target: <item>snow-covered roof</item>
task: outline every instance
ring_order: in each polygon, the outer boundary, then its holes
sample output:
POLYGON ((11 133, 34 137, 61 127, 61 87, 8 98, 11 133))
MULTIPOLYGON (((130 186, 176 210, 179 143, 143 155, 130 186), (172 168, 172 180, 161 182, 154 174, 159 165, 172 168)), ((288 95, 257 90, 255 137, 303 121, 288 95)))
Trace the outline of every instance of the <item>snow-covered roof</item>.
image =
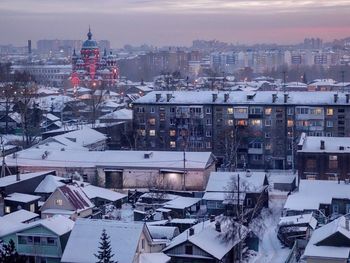
POLYGON ((343 216, 315 230, 312 235, 305 249, 304 253, 304 257, 309 258, 323 258, 324 260, 329 259, 327 260, 334 259, 343 259, 344 262, 348 260, 350 252, 350 246, 345 245, 341 246, 333 246, 319 245, 318 243, 335 234, 335 233, 339 233, 343 236, 350 241, 350 231, 346 227, 346 218, 343 216))
POLYGON ((70 235, 69 239, 62 257, 61 262, 78 263, 95 263, 97 258, 93 255, 98 253, 98 249, 102 230, 105 229, 110 241, 113 256, 112 260, 120 262, 134 262, 134 260, 136 249, 144 227, 144 223, 126 223, 113 220, 83 219, 78 219, 70 235))
POLYGON ((107 189, 91 185, 87 185, 83 187, 81 187, 81 189, 88 197, 90 199, 96 198, 96 197, 111 201, 112 202, 125 198, 127 195, 120 193, 107 189))
POLYGON ((12 201, 24 203, 28 203, 39 199, 42 198, 39 196, 26 194, 20 193, 13 193, 4 198, 4 200, 8 201, 12 201))
POLYGON ((133 102, 135 104, 141 104, 145 103, 150 104, 187 104, 191 105, 202 104, 244 105, 248 104, 257 105, 287 105, 285 104, 294 105, 347 105, 345 93, 338 93, 338 97, 337 102, 334 102, 334 96, 335 92, 319 92, 316 97, 314 92, 295 91, 291 91, 287 93, 274 91, 257 91, 253 98, 248 98, 252 91, 234 91, 230 92, 206 91, 153 91, 133 102), (284 101, 284 95, 288 93, 288 99, 286 104, 284 101), (168 103, 166 94, 171 94, 172 97, 168 103), (161 94, 161 98, 156 102, 156 94, 161 94), (217 94, 217 99, 213 102, 212 94, 217 94), (229 94, 229 99, 225 102, 225 94, 229 94), (274 103, 273 101, 273 94, 277 95, 274 103))
POLYGON ((80 187, 76 185, 71 184, 69 185, 65 185, 58 188, 56 189, 61 192, 71 204, 75 209, 77 212, 92 208, 95 206, 93 204, 85 193, 80 187))
POLYGON ((180 233, 177 227, 169 226, 164 226, 148 225, 147 223, 148 229, 153 240, 154 239, 164 239, 171 240, 180 233))
POLYGON ((39 218, 39 215, 35 213, 23 209, 19 209, 21 210, 18 210, 9 214, 5 215, 2 217, 0 217, 0 225, 3 225, 8 223, 6 222, 23 223, 29 221, 36 218, 39 218))
POLYGON ((167 202, 163 205, 165 208, 174 209, 183 209, 188 208, 199 203, 201 199, 199 198, 187 197, 183 197, 181 196, 167 202))
MULTIPOLYGON (((89 151, 85 149, 69 149, 62 151, 58 144, 57 147, 53 147, 41 149, 42 145, 39 148, 33 147, 16 153, 17 158, 12 158, 12 156, 7 156, 6 163, 10 166, 26 166, 49 167, 90 167, 107 166, 115 168, 134 167, 154 168, 159 169, 174 169, 183 170, 183 152, 163 151, 152 151, 152 156, 149 158, 145 158, 145 154, 149 154, 149 151, 89 151), (45 158, 43 160, 43 155, 46 152, 45 158)), ((212 164, 212 154, 209 152, 186 152, 186 169, 205 169, 207 166, 212 164)))
POLYGON ((308 213, 310 214, 304 214, 300 215, 292 216, 281 217, 278 225, 280 226, 291 225, 297 225, 308 224, 314 229, 316 228, 317 224, 317 220, 313 217, 312 213, 308 213))
POLYGON ((142 253, 140 256, 140 263, 165 263, 170 262, 170 257, 161 252, 157 253, 142 253))
POLYGON ((206 192, 232 192, 233 182, 238 182, 238 175, 240 175, 240 185, 242 190, 243 188, 245 192, 260 192, 264 186, 266 177, 266 173, 258 171, 252 171, 248 172, 212 172, 207 183, 206 192))
POLYGON ((289 195, 283 209, 300 211, 307 210, 318 210, 321 203, 322 204, 331 204, 332 198, 345 199, 350 199, 350 184, 347 184, 342 181, 339 184, 338 181, 316 180, 300 180, 299 187, 298 191, 289 195))
MULTIPOLYGON (((189 229, 186 230, 172 240, 169 246, 168 246, 162 251, 166 252, 175 247, 188 241, 203 250, 217 259, 220 260, 240 241, 238 237, 238 232, 234 239, 225 242, 222 235, 226 229, 222 223, 221 232, 216 231, 215 226, 215 222, 205 221, 192 226, 192 229, 194 229, 194 234, 190 235, 189 229)), ((244 239, 247 233, 247 229, 243 226, 241 228, 241 238, 244 239)))
POLYGON ((54 173, 54 171, 50 171, 52 172, 36 172, 32 173, 20 174, 20 181, 17 181, 16 179, 16 175, 11 175, 0 178, 0 187, 5 187, 14 184, 18 183, 21 181, 28 180, 36 177, 41 176, 44 174, 47 174, 54 173))
POLYGON ((98 119, 105 119, 122 120, 132 120, 133 114, 132 110, 126 109, 122 109, 115 111, 102 116, 98 119))
POLYGON ((349 153, 350 151, 350 138, 348 137, 326 137, 310 136, 306 136, 300 141, 299 145, 301 145, 302 149, 297 151, 300 152, 305 152, 326 153, 349 153), (325 142, 324 143, 324 149, 321 149, 321 141, 325 142))
POLYGON ((47 175, 41 182, 37 187, 34 192, 37 193, 51 193, 55 191, 58 187, 65 185, 61 180, 65 179, 64 178, 56 176, 51 175, 47 175))
POLYGON ((60 118, 50 113, 46 113, 48 114, 44 114, 43 117, 47 118, 49 120, 54 122, 60 120, 60 118))
POLYGON ((8 222, 4 225, 0 225, 0 237, 13 233, 14 233, 35 227, 40 225, 43 226, 53 232, 59 236, 60 236, 72 230, 73 226, 74 226, 74 222, 71 220, 62 216, 57 215, 52 217, 35 221, 28 223, 18 223, 8 222))

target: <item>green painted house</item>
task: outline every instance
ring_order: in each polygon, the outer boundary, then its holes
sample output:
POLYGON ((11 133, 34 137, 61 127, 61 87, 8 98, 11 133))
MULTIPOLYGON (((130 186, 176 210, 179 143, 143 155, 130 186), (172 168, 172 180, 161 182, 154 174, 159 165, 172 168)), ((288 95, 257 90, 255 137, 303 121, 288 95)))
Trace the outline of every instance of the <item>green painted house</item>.
POLYGON ((49 263, 60 262, 61 257, 74 224, 72 220, 62 216, 55 216, 50 218, 39 220, 29 223, 17 223, 9 222, 0 227, 0 238, 6 243, 12 239, 15 242, 17 251, 21 255, 26 255, 29 259, 29 263, 49 263))

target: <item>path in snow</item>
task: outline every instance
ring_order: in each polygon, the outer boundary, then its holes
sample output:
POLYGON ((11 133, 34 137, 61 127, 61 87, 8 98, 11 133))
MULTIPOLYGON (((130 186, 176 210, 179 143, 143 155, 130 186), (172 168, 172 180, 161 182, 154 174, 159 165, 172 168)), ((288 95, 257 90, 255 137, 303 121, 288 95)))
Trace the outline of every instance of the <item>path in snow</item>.
POLYGON ((268 214, 268 216, 264 217, 262 223, 266 227, 259 245, 259 250, 258 255, 250 262, 255 263, 280 263, 284 262, 291 250, 283 247, 277 237, 277 226, 285 200, 286 199, 272 199, 269 204, 271 213, 268 214))

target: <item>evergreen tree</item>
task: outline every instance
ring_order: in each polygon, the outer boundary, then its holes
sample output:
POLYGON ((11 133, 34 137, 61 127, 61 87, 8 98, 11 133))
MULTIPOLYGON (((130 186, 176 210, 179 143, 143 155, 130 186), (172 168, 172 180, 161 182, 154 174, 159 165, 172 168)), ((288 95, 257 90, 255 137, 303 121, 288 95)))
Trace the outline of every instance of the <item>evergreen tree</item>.
POLYGON ((24 256, 22 256, 17 253, 14 241, 11 239, 8 244, 4 244, 1 240, 0 243, 0 263, 25 263, 26 261, 26 257, 24 256))
POLYGON ((95 263, 118 263, 117 261, 113 261, 112 258, 114 255, 113 253, 112 255, 112 250, 109 238, 110 238, 107 234, 105 229, 103 229, 100 239, 99 245, 100 243, 98 254, 94 254, 94 256, 99 260, 95 263))

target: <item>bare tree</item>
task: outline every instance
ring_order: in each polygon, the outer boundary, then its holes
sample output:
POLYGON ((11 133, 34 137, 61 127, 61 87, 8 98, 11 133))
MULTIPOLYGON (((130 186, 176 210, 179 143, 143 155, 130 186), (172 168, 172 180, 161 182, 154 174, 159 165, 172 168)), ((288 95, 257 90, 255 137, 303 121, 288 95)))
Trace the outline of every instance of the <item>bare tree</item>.
POLYGON ((90 88, 91 88, 90 94, 91 94, 90 100, 91 112, 91 121, 92 127, 95 127, 96 121, 98 117, 99 109, 103 101, 103 98, 106 92, 107 92, 103 84, 100 84, 94 81, 94 83, 93 81, 90 88))

